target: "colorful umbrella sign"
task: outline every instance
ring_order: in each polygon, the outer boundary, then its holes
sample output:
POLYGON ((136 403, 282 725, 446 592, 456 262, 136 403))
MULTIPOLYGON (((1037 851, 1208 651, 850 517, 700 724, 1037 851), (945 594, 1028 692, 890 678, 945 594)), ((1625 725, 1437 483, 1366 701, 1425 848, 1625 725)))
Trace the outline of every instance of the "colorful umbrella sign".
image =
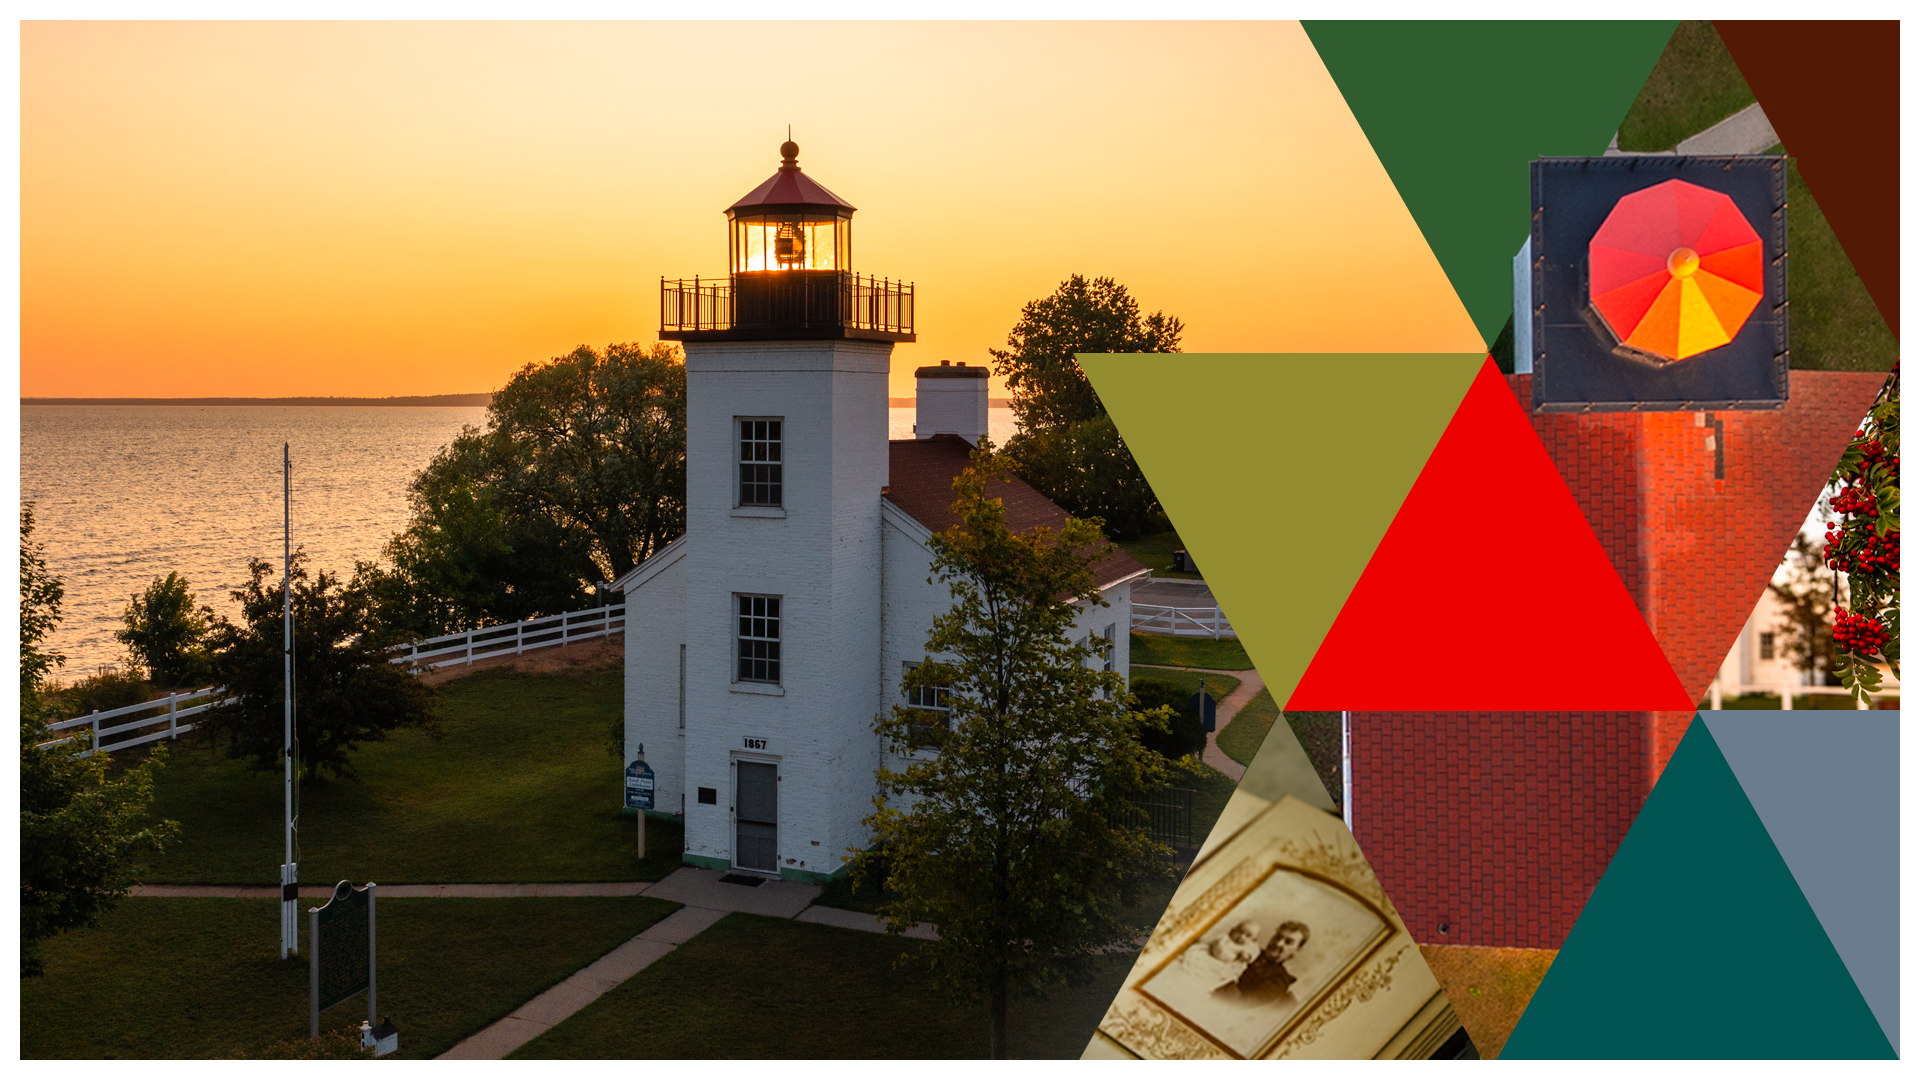
POLYGON ((1670 360, 1680 360, 1731 342, 1763 295, 1764 254, 1761 239, 1728 195, 1675 179, 1621 197, 1589 244, 1589 295, 1593 305, 1623 345, 1670 360))

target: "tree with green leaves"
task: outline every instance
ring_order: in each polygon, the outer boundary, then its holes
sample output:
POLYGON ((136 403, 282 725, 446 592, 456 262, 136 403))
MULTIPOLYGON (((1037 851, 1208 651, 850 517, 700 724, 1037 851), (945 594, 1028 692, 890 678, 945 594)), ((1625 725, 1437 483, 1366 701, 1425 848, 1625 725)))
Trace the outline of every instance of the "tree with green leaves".
POLYGON ((990 350, 996 374, 1006 379, 1019 429, 1004 451, 1015 472, 1043 494, 1080 517, 1099 518, 1108 536, 1121 540, 1168 528, 1166 515, 1074 356, 1079 353, 1178 352, 1182 321, 1159 311, 1143 316, 1136 300, 1114 279, 1071 276, 1051 296, 1026 304, 1004 350, 990 350))
POLYGON ((946 688, 947 723, 932 723, 925 709, 900 707, 876 719, 876 729, 896 762, 877 771, 881 789, 868 820, 877 847, 855 857, 855 877, 880 877, 888 895, 880 910, 893 933, 930 921, 940 936, 923 950, 936 980, 958 995, 986 994, 989 1004, 991 1057, 1005 1058, 1008 995, 1063 981, 1103 951, 1137 942, 1143 933, 1121 916, 1147 883, 1171 876, 1164 850, 1146 836, 1129 801, 1166 784, 1171 766, 1141 742, 1143 727, 1166 724, 1164 709, 1147 716, 1132 709, 1122 674, 1100 671, 1098 644, 1070 639, 1081 603, 1101 603, 1093 569, 1110 546, 1092 523, 1069 518, 1063 528, 1010 532, 997 491, 1009 481, 985 446, 954 486, 959 524, 932 539, 932 571, 952 591, 953 607, 935 621, 925 647, 931 659, 908 672, 906 690, 946 688))
POLYGON ((1769 583, 1769 588, 1781 606, 1779 618, 1773 629, 1779 654, 1807 675, 1809 685, 1820 685, 1832 652, 1834 611, 1836 598, 1834 577, 1824 566, 1819 546, 1807 533, 1796 534, 1781 567, 1781 580, 1769 583))
MULTIPOLYGON (((361 743, 383 741, 393 730, 414 727, 435 729, 437 693, 404 666, 390 662, 388 649, 405 637, 379 621, 369 587, 359 578, 345 585, 325 571, 309 578, 303 552, 295 551, 292 568, 294 637, 295 735, 301 776, 353 778, 350 756, 361 743)), ((227 743, 228 757, 247 760, 256 771, 276 772, 284 768, 284 589, 279 570, 262 560, 252 560, 249 584, 230 593, 242 610, 239 622, 216 613, 210 635, 214 673, 234 699, 205 713, 208 726, 227 743)))
POLYGON ((40 975, 45 968, 40 949, 45 940, 67 930, 92 925, 136 884, 128 864, 132 854, 157 851, 180 829, 176 822, 149 823, 154 771, 164 763, 164 749, 157 747, 143 763, 113 774, 107 754, 89 754, 88 736, 54 744, 45 717, 45 681, 64 658, 41 647, 60 621, 64 588, 46 565, 43 545, 32 541, 33 507, 26 503, 20 517, 21 672, 20 822, 21 976, 40 975))
POLYGON ((429 463, 410 485, 411 523, 386 549, 391 569, 365 569, 389 621, 427 635, 586 607, 596 584, 619 577, 685 531, 685 364, 676 346, 611 344, 604 351, 582 346, 567 355, 523 368, 492 399, 485 428, 468 428, 429 463))
POLYGON ((1138 304, 1125 287, 1109 277, 1089 279, 1077 274, 1062 283, 1053 295, 1026 304, 1008 339, 1008 348, 988 350, 995 361, 995 373, 1003 377, 1013 397, 1014 416, 1022 432, 1073 425, 1105 415, 1105 409, 1074 357, 1078 353, 1177 353, 1183 328, 1181 321, 1160 311, 1143 317, 1138 304))
POLYGON ((1837 517, 1827 525, 1824 555, 1828 569, 1848 575, 1844 605, 1835 611, 1833 663, 1835 673, 1860 703, 1882 687, 1879 663, 1885 663, 1895 678, 1899 678, 1900 556, 1899 505, 1899 376, 1897 363, 1830 479, 1828 506, 1837 517))
POLYGON ((211 611, 197 607, 186 580, 172 571, 163 579, 156 576, 145 591, 132 597, 123 617, 123 627, 115 635, 155 684, 165 687, 186 687, 210 675, 210 662, 204 646, 211 611))

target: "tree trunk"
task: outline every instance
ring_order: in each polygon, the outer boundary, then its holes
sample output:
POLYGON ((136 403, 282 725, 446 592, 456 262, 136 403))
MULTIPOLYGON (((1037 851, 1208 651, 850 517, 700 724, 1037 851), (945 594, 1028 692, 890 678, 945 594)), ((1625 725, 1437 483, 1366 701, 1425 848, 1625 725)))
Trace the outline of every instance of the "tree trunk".
POLYGON ((995 980, 990 999, 990 1040, 989 1057, 994 1060, 1003 1060, 1007 1058, 1007 1033, 1006 1029, 1007 1009, 1007 988, 1005 978, 1001 977, 995 980))

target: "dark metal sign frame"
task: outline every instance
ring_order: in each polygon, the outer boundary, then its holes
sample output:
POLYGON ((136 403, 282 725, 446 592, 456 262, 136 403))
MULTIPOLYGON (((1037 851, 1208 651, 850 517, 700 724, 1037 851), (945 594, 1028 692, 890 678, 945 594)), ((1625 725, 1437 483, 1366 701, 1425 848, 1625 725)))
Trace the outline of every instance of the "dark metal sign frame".
POLYGON ((343 880, 337 884, 329 901, 321 907, 309 909, 310 994, 310 1035, 319 1038, 319 1013, 364 990, 367 994, 368 1023, 376 1022, 376 985, 375 882, 358 888, 343 880))
POLYGON ((1712 411, 1783 408, 1788 397, 1787 272, 1785 161, 1781 156, 1687 156, 1631 155, 1595 158, 1542 158, 1532 163, 1532 404, 1534 412, 1712 411), (1588 243, 1621 197, 1676 178, 1726 194, 1762 239, 1765 285, 1761 301, 1728 344, 1657 368, 1628 360, 1598 334, 1587 314, 1588 243))

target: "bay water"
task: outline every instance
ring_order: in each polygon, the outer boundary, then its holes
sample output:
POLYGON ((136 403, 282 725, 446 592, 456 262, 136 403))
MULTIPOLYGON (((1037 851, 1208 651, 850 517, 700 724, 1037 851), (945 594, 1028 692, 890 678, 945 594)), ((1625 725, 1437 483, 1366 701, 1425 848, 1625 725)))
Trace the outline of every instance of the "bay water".
MULTIPOLYGON (((45 545, 50 570, 65 583, 64 620, 46 647, 68 657, 57 677, 69 682, 116 662, 125 652, 115 637, 131 597, 171 571, 185 576, 198 601, 234 617, 238 611, 228 594, 246 583, 248 559, 266 559, 278 570, 282 548, 281 444, 290 442, 293 461, 292 528, 294 545, 306 549, 309 569, 350 577, 356 561, 374 561, 408 519, 407 484, 466 425, 483 425, 484 408, 313 406, 21 406, 21 498, 35 504, 35 540, 45 545)), ((890 409, 890 439, 912 438, 913 408, 890 409)), ((990 409, 990 435, 1000 443, 1014 432, 1010 409, 990 409)))

